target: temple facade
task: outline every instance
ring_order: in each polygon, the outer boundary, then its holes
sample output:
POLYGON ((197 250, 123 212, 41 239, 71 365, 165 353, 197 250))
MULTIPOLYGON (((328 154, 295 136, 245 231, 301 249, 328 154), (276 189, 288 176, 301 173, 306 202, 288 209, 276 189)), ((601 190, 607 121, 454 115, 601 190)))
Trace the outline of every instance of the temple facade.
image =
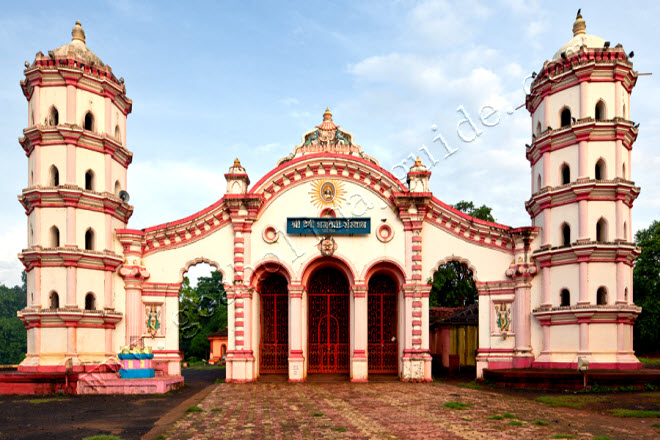
POLYGON ((83 28, 76 22, 71 42, 27 63, 21 87, 28 102, 28 125, 19 141, 28 158, 28 184, 19 197, 27 215, 28 245, 19 256, 28 275, 28 305, 19 314, 28 331, 28 352, 21 371, 60 371, 68 364, 85 371, 114 357, 122 346, 150 347, 155 368, 170 376, 180 376, 178 297, 184 275, 190 266, 204 262, 222 273, 228 300, 227 382, 250 382, 266 374, 286 374, 290 381, 304 381, 309 374, 343 373, 353 381, 368 381, 370 374, 393 374, 406 381, 432 381, 429 345, 429 280, 440 265, 457 260, 471 269, 479 292, 477 376, 486 368, 573 368, 586 361, 590 368, 639 369, 632 345, 632 326, 640 309, 633 304, 632 265, 640 250, 632 243, 631 209, 640 189, 632 183, 631 150, 639 130, 630 120, 630 95, 638 76, 623 48, 586 33, 584 19, 578 15, 573 27, 574 36, 535 75, 525 104, 531 116, 531 142, 525 152, 532 170, 531 197, 524 204, 531 218, 530 226, 514 227, 472 218, 434 197, 428 184, 432 174, 418 158, 402 182, 363 150, 352 134, 336 124, 327 108, 319 125, 306 132, 290 154, 254 184, 237 158, 228 169, 226 194, 215 203, 188 217, 139 230, 127 227, 134 208, 128 204, 127 173, 133 154, 127 149, 126 120, 132 106, 123 80, 87 48, 83 28))

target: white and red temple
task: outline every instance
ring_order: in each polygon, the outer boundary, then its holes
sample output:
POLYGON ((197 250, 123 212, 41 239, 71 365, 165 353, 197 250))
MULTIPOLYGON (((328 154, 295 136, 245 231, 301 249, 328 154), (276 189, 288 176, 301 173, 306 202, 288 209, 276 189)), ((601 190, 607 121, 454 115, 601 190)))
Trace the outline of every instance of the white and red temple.
POLYGON ((352 381, 367 381, 372 373, 391 373, 406 381, 430 381, 429 326, 429 280, 438 266, 454 259, 469 265, 479 290, 477 376, 486 368, 574 368, 582 357, 592 368, 639 369, 632 345, 632 325, 640 309, 633 304, 632 265, 640 250, 632 243, 631 208, 640 190, 632 181, 631 152, 638 131, 629 118, 631 93, 638 76, 622 47, 607 47, 603 39, 585 33, 586 24, 580 15, 572 26, 574 35, 536 75, 526 102, 534 138, 526 152, 532 171, 531 198, 525 203, 532 225, 517 228, 472 218, 435 198, 428 187, 431 174, 418 159, 403 183, 364 152, 351 133, 336 125, 330 111, 275 168, 252 185, 238 158, 228 170, 226 194, 217 202, 188 217, 139 230, 126 226, 134 208, 126 202, 127 170, 134 155, 127 149, 126 120, 132 105, 123 80, 87 48, 81 24, 74 25, 72 41, 27 64, 21 85, 28 102, 28 125, 19 141, 28 158, 28 184, 19 197, 28 218, 28 245, 19 256, 27 271, 28 306, 19 313, 28 331, 28 353, 19 370, 27 372, 61 371, 69 361, 78 370, 92 369, 128 345, 146 346, 154 353, 153 366, 168 376, 180 376, 178 293, 188 267, 204 261, 222 273, 229 301, 227 381, 252 382, 267 373, 284 373, 292 381, 303 381, 312 373, 346 373, 352 381))

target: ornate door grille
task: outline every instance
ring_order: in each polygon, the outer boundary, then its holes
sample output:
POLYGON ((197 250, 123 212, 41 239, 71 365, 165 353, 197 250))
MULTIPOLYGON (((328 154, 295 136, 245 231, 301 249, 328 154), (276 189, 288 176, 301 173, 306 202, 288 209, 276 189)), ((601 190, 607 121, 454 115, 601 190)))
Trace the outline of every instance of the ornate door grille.
POLYGON ((273 274, 260 283, 261 310, 260 317, 261 328, 260 343, 260 373, 288 373, 288 292, 286 279, 278 274, 273 274))
POLYGON ((368 288, 368 372, 373 373, 398 373, 397 356, 398 352, 397 339, 397 306, 396 283, 389 276, 382 274, 376 274, 370 278, 368 288))
POLYGON ((330 268, 320 270, 313 275, 309 283, 308 294, 309 307, 308 346, 308 373, 349 373, 349 287, 346 278, 339 270, 330 268))

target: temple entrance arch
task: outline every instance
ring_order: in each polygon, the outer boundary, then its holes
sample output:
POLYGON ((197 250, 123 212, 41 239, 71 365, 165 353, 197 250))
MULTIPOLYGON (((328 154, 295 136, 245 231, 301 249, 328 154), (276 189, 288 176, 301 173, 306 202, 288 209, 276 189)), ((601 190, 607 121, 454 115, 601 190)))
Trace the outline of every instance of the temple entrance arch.
POLYGON ((397 323, 398 319, 397 308, 397 282, 388 274, 384 272, 379 272, 370 277, 368 284, 367 302, 368 314, 368 373, 398 373, 398 344, 397 323))
POLYGON ((259 362, 259 370, 261 374, 276 373, 288 373, 289 341, 289 326, 288 317, 289 313, 288 280, 280 273, 270 273, 259 282, 258 291, 260 298, 260 327, 259 362))
POLYGON ((321 267, 310 276, 307 287, 308 299, 308 373, 349 373, 350 363, 350 295, 349 281, 343 272, 335 267, 321 267))

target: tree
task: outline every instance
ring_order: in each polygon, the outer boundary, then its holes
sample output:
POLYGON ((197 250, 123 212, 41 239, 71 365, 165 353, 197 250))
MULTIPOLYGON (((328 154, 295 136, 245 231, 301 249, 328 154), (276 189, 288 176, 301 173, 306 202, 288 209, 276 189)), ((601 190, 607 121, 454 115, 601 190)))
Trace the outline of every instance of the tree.
MULTIPOLYGON (((456 261, 451 261, 439 267, 429 282, 432 286, 430 294, 430 306, 433 307, 441 306, 446 307, 463 307, 475 303, 478 298, 478 292, 473 278, 473 274, 466 264, 456 261)), ((493 209, 485 205, 475 208, 474 202, 461 201, 452 206, 455 208, 473 217, 484 220, 494 222, 495 220, 491 213, 493 209)))
POLYGON ((27 333, 24 325, 17 316, 16 312, 26 307, 27 303, 26 275, 24 271, 21 279, 23 280, 22 286, 17 286, 10 288, 0 283, 0 364, 18 364, 24 359, 27 348, 27 333))
POLYGON ((660 348, 660 333, 658 329, 660 325, 660 221, 654 221, 649 227, 638 231, 635 236, 635 242, 642 250, 635 263, 633 271, 634 276, 633 283, 634 302, 643 309, 634 326, 635 349, 640 353, 657 352, 660 348))
POLYGON ((479 219, 488 221, 495 222, 495 219, 492 215, 492 208, 485 205, 485 204, 479 207, 475 207, 474 202, 461 201, 453 205, 454 208, 463 212, 471 216, 479 219))
POLYGON ((220 272, 212 272, 211 277, 200 277, 196 287, 191 287, 188 277, 184 277, 179 296, 179 345, 186 359, 190 360, 205 359, 209 356, 210 344, 206 336, 227 326, 227 300, 220 272))
POLYGON ((456 261, 451 261, 439 267, 430 281, 432 285, 429 301, 431 307, 463 307, 475 303, 478 298, 478 292, 473 278, 473 274, 466 264, 456 261))

